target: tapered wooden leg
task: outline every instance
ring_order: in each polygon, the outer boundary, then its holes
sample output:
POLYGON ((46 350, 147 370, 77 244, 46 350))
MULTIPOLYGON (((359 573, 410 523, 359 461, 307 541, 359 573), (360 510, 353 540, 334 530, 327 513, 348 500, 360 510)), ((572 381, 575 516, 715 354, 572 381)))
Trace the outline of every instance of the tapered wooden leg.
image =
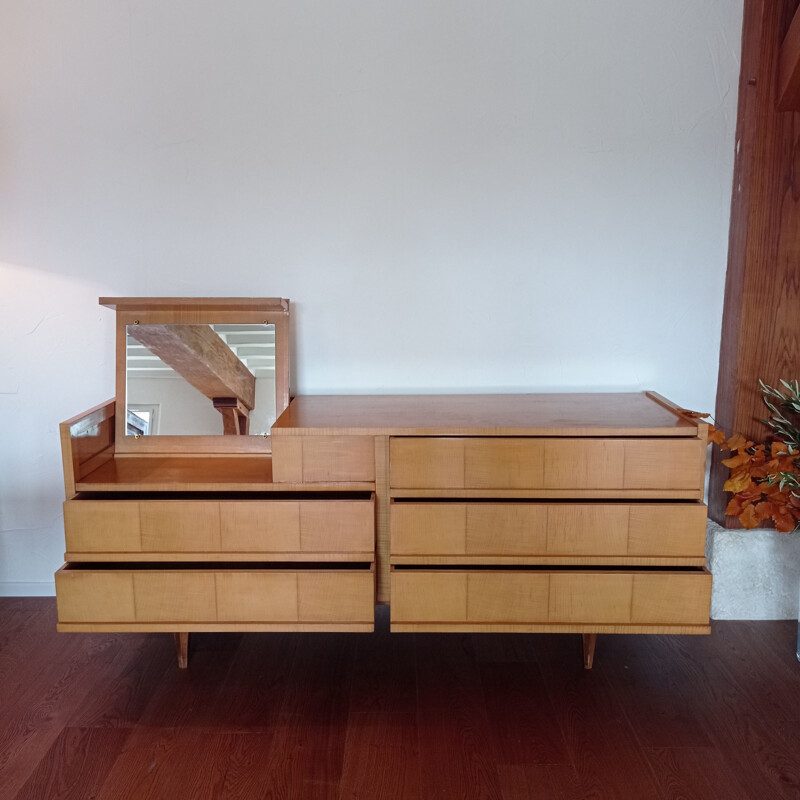
POLYGON ((188 666, 188 656, 189 632, 179 632, 174 634, 174 639, 178 664, 179 669, 186 669, 188 666))
POLYGON ((593 633, 582 634, 583 648, 584 668, 588 670, 592 669, 596 642, 597 635, 593 633))

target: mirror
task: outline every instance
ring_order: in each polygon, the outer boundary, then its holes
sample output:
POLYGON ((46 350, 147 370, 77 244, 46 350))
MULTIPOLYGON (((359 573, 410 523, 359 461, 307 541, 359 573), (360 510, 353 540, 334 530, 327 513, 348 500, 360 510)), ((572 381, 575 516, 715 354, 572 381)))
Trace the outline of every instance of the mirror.
POLYGON ((148 436, 267 435, 276 418, 276 324, 250 324, 244 323, 202 324, 167 323, 126 325, 125 362, 125 435, 130 436, 148 436))

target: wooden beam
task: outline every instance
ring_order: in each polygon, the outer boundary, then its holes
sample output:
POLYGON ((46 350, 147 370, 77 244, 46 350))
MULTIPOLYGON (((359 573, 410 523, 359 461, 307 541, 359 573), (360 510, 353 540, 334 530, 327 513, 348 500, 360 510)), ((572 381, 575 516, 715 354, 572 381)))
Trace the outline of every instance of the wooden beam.
MULTIPOLYGON (((778 66, 781 44, 797 9, 798 0, 744 0, 742 52, 728 260, 722 328, 715 422, 727 432, 737 432, 761 442, 769 431, 759 420, 767 414, 758 385, 759 378, 774 386, 782 378, 800 377, 800 258, 800 171, 796 166, 796 153, 800 151, 800 114, 776 112, 778 66)), ((708 511, 714 520, 729 527, 739 527, 738 520, 724 514, 729 496, 721 489, 730 471, 722 465, 719 448, 713 448, 708 511)))
POLYGON ((249 435, 249 410, 239 401, 235 398, 213 398, 213 405, 221 413, 223 420, 223 435, 249 435))
POLYGON ((253 409, 255 402, 255 378, 219 336, 209 325, 169 324, 128 325, 128 334, 151 351, 172 368, 190 384, 208 398, 227 397, 237 398, 247 409, 253 409))
POLYGON ((777 107, 779 111, 800 111, 800 8, 795 13, 780 49, 779 64, 779 86, 777 107))

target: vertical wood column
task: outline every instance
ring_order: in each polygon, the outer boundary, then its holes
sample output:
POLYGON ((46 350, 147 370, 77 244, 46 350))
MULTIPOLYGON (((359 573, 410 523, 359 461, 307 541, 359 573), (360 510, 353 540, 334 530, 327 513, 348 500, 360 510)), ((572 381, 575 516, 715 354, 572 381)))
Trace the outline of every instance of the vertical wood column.
MULTIPOLYGON (((782 379, 800 378, 800 112, 777 110, 781 45, 798 7, 798 0, 744 0, 742 52, 728 264, 723 315, 716 413, 717 426, 729 432, 740 432, 755 440, 762 440, 768 430, 759 420, 767 415, 758 386, 759 378, 772 385, 782 379)), ((740 527, 736 518, 726 518, 724 512, 728 497, 721 488, 728 474, 717 448, 712 457, 709 503, 710 517, 728 527, 740 527)))

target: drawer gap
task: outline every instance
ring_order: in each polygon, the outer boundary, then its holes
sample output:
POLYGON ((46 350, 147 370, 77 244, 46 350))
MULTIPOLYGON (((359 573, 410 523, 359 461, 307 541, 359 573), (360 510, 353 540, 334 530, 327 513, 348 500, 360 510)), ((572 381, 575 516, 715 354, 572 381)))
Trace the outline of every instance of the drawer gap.
POLYGON ((233 561, 193 562, 127 562, 70 562, 64 565, 61 571, 133 571, 141 572, 172 571, 188 572, 195 571, 273 571, 290 570, 294 572, 335 571, 371 571, 373 562, 290 562, 262 561, 240 562, 233 561))
POLYGON ((456 572, 544 572, 548 573, 559 572, 647 573, 670 573, 703 574, 707 573, 706 568, 695 566, 633 566, 629 565, 607 566, 593 566, 577 564, 563 565, 506 565, 498 564, 486 565, 464 564, 453 565, 447 564, 437 564, 433 565, 423 564, 396 564, 391 566, 393 571, 443 572, 456 572))
POLYGON ((104 501, 119 500, 145 501, 149 500, 166 501, 171 500, 182 501, 199 499, 214 501, 226 500, 245 501, 270 501, 335 500, 368 501, 373 497, 373 493, 369 491, 329 491, 239 492, 131 492, 120 491, 112 492, 91 492, 83 491, 74 496, 71 500, 100 500, 104 501))

